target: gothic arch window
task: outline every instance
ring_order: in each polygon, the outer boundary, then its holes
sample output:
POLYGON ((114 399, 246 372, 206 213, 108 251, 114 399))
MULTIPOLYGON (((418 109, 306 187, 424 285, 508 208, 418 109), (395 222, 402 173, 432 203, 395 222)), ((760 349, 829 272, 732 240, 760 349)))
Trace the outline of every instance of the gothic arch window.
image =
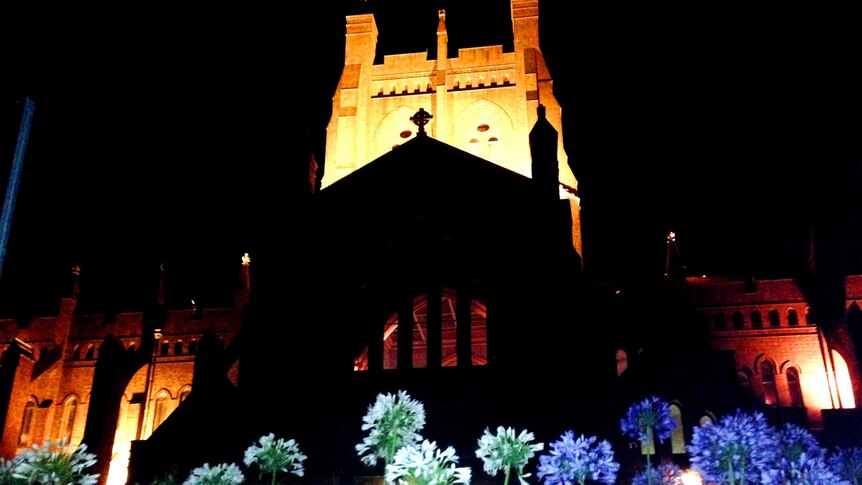
POLYGON ((64 403, 60 429, 60 438, 66 440, 66 445, 70 445, 73 435, 79 400, 75 395, 67 397, 64 403))
POLYGON ((71 359, 72 360, 80 360, 81 349, 80 346, 75 346, 71 359))
POLYGON ((759 311, 755 310, 756 311, 752 311, 750 315, 751 319, 752 327, 755 328, 762 328, 763 324, 761 314, 759 311))
POLYGON ((31 397, 25 405, 21 423, 21 431, 19 435, 18 446, 21 447, 29 447, 31 444, 32 436, 31 436, 33 425, 34 412, 37 406, 37 402, 35 398, 31 397))
POLYGON ((744 323, 742 313, 738 311, 737 311, 732 314, 733 328, 737 330, 743 329, 744 327, 744 323))
POLYGON ((670 438, 672 454, 686 454, 686 447, 681 406, 677 403, 670 403, 670 416, 675 425, 670 438))
POLYGON ((763 359, 759 365, 759 370, 763 391, 763 399, 765 404, 769 406, 777 406, 778 402, 775 378, 775 367, 769 359, 763 359))
POLYGON ((711 412, 707 411, 699 420, 698 422, 699 426, 705 426, 713 423, 716 421, 716 417, 711 412))
POLYGON ((178 398, 180 403, 181 403, 187 399, 191 392, 191 386, 184 386, 179 393, 178 398))
POLYGON ((788 310, 787 321, 788 319, 788 325, 792 326, 796 326, 799 324, 798 317, 797 313, 795 309, 792 308, 788 310))
POLYGON ((169 352, 170 344, 168 340, 164 340, 161 342, 160 349, 160 355, 163 356, 167 356, 169 352))
POLYGON ((177 340, 174 344, 174 355, 182 355, 183 351, 183 343, 181 340, 177 340))
POLYGON ((87 349, 85 356, 86 361, 87 360, 93 360, 95 357, 95 347, 91 344, 87 349))
POLYGON ((725 315, 722 311, 715 314, 714 321, 715 328, 718 330, 723 330, 727 328, 725 317, 725 315))
MULTIPOLYGON (((405 105, 401 105, 384 116, 377 125, 374 132, 373 145, 373 154, 374 158, 381 156, 385 154, 404 143, 413 135, 413 130, 417 127, 408 120, 417 112, 418 108, 405 105)), ((431 135, 432 124, 430 124, 425 127, 431 135)))
POLYGON ((617 375, 620 376, 627 370, 628 365, 627 352, 622 348, 618 348, 616 351, 616 365, 617 375))
POLYGON ((169 393, 163 389, 158 392, 153 400, 153 424, 152 428, 154 432, 164 421, 170 413, 169 407, 171 398, 169 393))
POLYGON ((768 314, 769 322, 771 327, 776 327, 780 326, 780 319, 778 311, 775 309, 771 309, 768 314))
POLYGON ((457 113, 454 126, 454 131, 459 137, 456 146, 475 155, 518 172, 526 176, 530 176, 532 172, 529 162, 524 162, 511 150, 507 150, 507 143, 513 139, 514 123, 506 110, 501 106, 489 100, 477 100, 457 113), (476 139, 475 146, 472 139, 476 139))
POLYGON ((794 367, 788 367, 785 372, 790 399, 790 406, 795 407, 799 407, 803 406, 803 397, 798 368, 794 367))
MULTIPOLYGON (((457 337, 458 319, 457 298, 455 292, 444 287, 441 292, 441 327, 440 332, 441 366, 445 367, 458 365, 458 342, 457 337)), ((424 294, 414 299, 412 308, 413 330, 412 367, 417 368, 428 367, 428 294, 424 294)), ((470 339, 471 365, 487 365, 487 337, 485 304, 471 298, 470 307, 470 339)), ((398 334, 399 330, 398 313, 394 312, 385 322, 383 336, 383 369, 396 369, 398 365, 398 334)), ((354 370, 368 370, 368 351, 367 347, 355 361, 354 370)))

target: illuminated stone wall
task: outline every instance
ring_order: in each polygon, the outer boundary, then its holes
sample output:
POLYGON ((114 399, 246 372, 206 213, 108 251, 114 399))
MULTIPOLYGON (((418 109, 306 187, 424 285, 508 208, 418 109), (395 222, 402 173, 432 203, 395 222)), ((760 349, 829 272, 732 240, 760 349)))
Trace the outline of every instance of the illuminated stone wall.
POLYGON ((327 129, 326 156, 321 188, 329 186, 415 136, 418 128, 409 120, 421 107, 434 115, 425 129, 430 136, 525 176, 531 177, 529 133, 537 119, 537 108, 540 103, 547 108, 547 118, 559 133, 558 156, 561 197, 570 199, 572 210, 574 244, 579 253, 581 248, 579 199, 575 194, 578 184, 568 162, 562 139, 561 108, 554 95, 552 80, 539 46, 538 35, 538 1, 525 1, 512 3, 514 52, 504 52, 502 45, 460 48, 457 57, 447 58, 448 40, 444 12, 439 13, 437 59, 428 59, 427 53, 410 53, 384 56, 383 64, 374 64, 378 33, 373 14, 348 15, 346 24, 345 65, 333 98, 332 114, 327 129))
MULTIPOLYGON (((701 323, 708 328, 711 345, 714 350, 733 350, 740 380, 745 382, 759 399, 777 407, 794 407, 787 370, 794 368, 798 370, 803 404, 813 428, 822 426, 822 409, 855 408, 855 402, 847 366, 855 363, 845 360, 837 350, 830 349, 825 338, 814 323, 809 320, 809 307, 795 280, 789 279, 766 280, 747 285, 744 281, 705 277, 691 277, 686 280, 701 323), (770 403, 760 370, 763 360, 769 361, 775 369, 774 381, 777 393, 777 403, 770 403)), ((862 280, 859 276, 850 276, 847 281, 847 297, 846 304, 848 311, 862 295, 859 290, 862 280)))
MULTIPOLYGON (((126 349, 140 348, 144 323, 144 313, 120 313, 108 318, 104 315, 74 315, 75 297, 62 300, 59 316, 35 318, 22 327, 13 319, 0 319, 0 349, 5 351, 12 347, 23 347, 15 372, 7 414, 3 429, 1 455, 8 460, 24 448, 48 440, 55 441, 67 435, 67 429, 71 429, 70 444, 77 447, 83 438, 99 347, 107 336, 114 336, 126 349), (26 404, 30 399, 38 403, 30 419, 30 430, 28 438, 21 442, 26 404), (78 402, 73 416, 64 410, 72 398, 78 402)), ((227 344, 233 340, 241 327, 241 307, 247 300, 247 294, 239 294, 234 307, 205 309, 201 311, 187 309, 167 311, 162 331, 163 337, 156 345, 152 368, 145 365, 134 376, 125 391, 120 410, 108 483, 115 484, 125 483, 131 440, 146 439, 154 430, 156 401, 159 396, 167 396, 164 402, 165 418, 179 406, 181 399, 191 388, 195 355, 194 349, 204 333, 211 332, 227 344)), ((237 377, 235 365, 228 376, 235 385, 237 377)))

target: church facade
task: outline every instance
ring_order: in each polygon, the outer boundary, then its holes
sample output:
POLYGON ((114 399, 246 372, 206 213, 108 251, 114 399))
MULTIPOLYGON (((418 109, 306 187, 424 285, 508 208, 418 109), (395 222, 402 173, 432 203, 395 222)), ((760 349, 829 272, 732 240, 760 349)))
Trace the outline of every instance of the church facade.
POLYGON ((419 53, 386 56, 382 64, 375 64, 377 29, 372 13, 346 17, 345 65, 333 101, 321 189, 308 196, 295 222, 299 257, 285 258, 280 239, 255 259, 255 292, 251 291, 248 257, 239 266, 241 284, 232 307, 204 309, 166 309, 161 301, 137 313, 83 316, 76 311, 77 291, 61 302, 59 314, 27 321, 0 320, 0 407, 3 429, 0 453, 8 458, 29 445, 67 437, 72 446, 83 442, 99 456, 103 484, 136 483, 223 459, 238 461, 244 448, 268 431, 296 439, 308 457, 309 475, 324 480, 377 473, 361 466, 352 446, 361 440, 361 417, 377 393, 406 389, 428 408, 426 435, 457 449, 464 463, 480 470, 469 453, 484 428, 517 423, 548 442, 570 427, 611 440, 623 459, 639 452, 617 434, 619 418, 631 401, 654 393, 671 402, 679 429, 660 454, 683 464, 692 427, 717 418, 737 406, 757 408, 824 432, 852 422, 859 388, 853 384, 859 366, 852 346, 862 288, 860 277, 849 277, 841 292, 842 318, 825 319, 799 280, 760 280, 755 286, 709 277, 685 279, 677 310, 686 337, 666 363, 648 359, 640 342, 621 344, 625 336, 605 325, 614 305, 592 301, 590 284, 582 275, 578 187, 563 147, 559 105, 553 97, 552 80, 538 45, 538 1, 512 1, 513 53, 496 46, 461 49, 450 59, 445 12, 438 12, 436 60, 419 53))

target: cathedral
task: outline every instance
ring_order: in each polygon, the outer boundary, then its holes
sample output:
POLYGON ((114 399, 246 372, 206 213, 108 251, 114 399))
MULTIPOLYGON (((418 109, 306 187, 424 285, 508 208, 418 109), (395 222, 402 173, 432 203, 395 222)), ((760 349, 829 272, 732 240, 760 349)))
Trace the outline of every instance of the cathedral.
MULTIPOLYGON (((654 446, 663 459, 687 465, 686 447, 692 428, 740 408, 762 410, 772 419, 799 423, 818 433, 827 445, 858 445, 860 365, 856 349, 862 342, 862 277, 814 271, 806 278, 755 281, 681 274, 672 264, 646 306, 625 301, 625 288, 595 285, 583 276, 580 194, 562 139, 561 108, 554 96, 551 74, 540 49, 538 0, 511 0, 512 51, 499 45, 449 49, 447 11, 437 11, 436 58, 425 52, 388 55, 378 61, 378 31, 373 12, 346 16, 344 66, 333 97, 322 178, 309 159, 309 192, 257 254, 238 256, 234 305, 221 308, 167 308, 162 291, 150 307, 132 313, 86 314, 77 311, 79 267, 73 270, 73 283, 57 314, 22 321, 0 318, 0 414, 3 424, 0 452, 6 458, 45 440, 67 439, 72 446, 84 442, 97 457, 100 484, 145 483, 172 473, 179 480, 201 463, 241 462, 243 450, 267 432, 296 440, 306 455, 309 483, 352 483, 383 470, 362 466, 355 452, 363 414, 377 394, 404 389, 427 407, 426 437, 456 449, 479 481, 481 466, 472 455, 483 429, 503 425, 529 429, 547 443, 569 428, 611 440, 623 464, 639 462, 641 451, 620 437, 619 420, 633 401, 655 394, 670 402, 677 427, 669 443, 654 446), (634 322, 651 328, 629 335, 619 331, 634 322)), ((668 236, 668 255, 676 242, 668 236)))

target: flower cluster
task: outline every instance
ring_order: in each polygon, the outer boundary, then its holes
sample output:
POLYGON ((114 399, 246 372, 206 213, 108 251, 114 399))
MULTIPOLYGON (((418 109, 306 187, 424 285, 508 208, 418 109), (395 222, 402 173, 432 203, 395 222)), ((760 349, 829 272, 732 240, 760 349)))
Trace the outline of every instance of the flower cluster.
POLYGON ((431 442, 424 440, 419 446, 411 445, 404 446, 397 451, 392 462, 385 466, 385 476, 386 482, 398 485, 436 485, 469 484, 471 477, 471 470, 467 467, 457 467, 458 458, 453 448, 449 447, 442 451, 437 448, 436 442, 431 442))
POLYGON ((207 463, 192 470, 189 477, 184 481, 183 485, 238 485, 244 483, 245 477, 237 465, 224 463, 211 467, 207 463))
POLYGON ((735 414, 722 417, 718 423, 710 423, 694 428, 691 442, 687 448, 692 466, 699 472, 705 482, 745 484, 747 479, 757 481, 774 461, 778 445, 774 431, 767 423, 763 414, 758 412, 749 414, 737 409, 735 414))
POLYGON ((274 485, 277 472, 291 473, 298 476, 303 476, 304 472, 303 461, 308 457, 301 453, 297 444, 294 439, 284 440, 280 438, 276 440, 274 434, 271 433, 260 438, 259 445, 253 444, 245 451, 243 460, 246 466, 256 464, 261 474, 271 474, 274 485))
POLYGON ((411 398, 403 389, 396 394, 379 394, 375 402, 369 406, 367 413, 363 418, 362 430, 370 430, 369 434, 355 448, 363 463, 370 466, 375 466, 378 458, 383 459, 385 465, 391 463, 400 448, 418 443, 423 437, 418 433, 425 426, 425 411, 422 403, 411 398))
POLYGON ((840 478, 856 485, 862 484, 862 448, 857 447, 849 448, 839 447, 826 459, 830 466, 840 478))
POLYGON ((570 485, 576 483, 583 485, 588 479, 610 485, 615 482, 620 465, 614 461, 614 455, 610 443, 606 440, 596 443, 596 436, 586 437, 582 435, 575 440, 573 431, 569 430, 562 435, 560 440, 550 444, 550 454, 540 456, 537 478, 545 478, 545 485, 570 485))
POLYGON ((671 417, 669 404, 654 395, 630 406, 625 417, 621 421, 621 429, 623 434, 633 439, 638 439, 643 446, 652 442, 653 437, 658 438, 660 442, 669 439, 676 425, 671 417))
POLYGON ((810 432, 796 425, 788 423, 776 431, 778 447, 774 463, 762 474, 760 482, 765 485, 782 485, 789 484, 812 485, 849 485, 848 481, 841 479, 839 475, 826 460, 825 451, 810 432))
POLYGON ((534 456, 536 451, 541 451, 544 447, 543 443, 530 444, 535 439, 534 434, 524 430, 517 434, 513 428, 506 428, 499 426, 495 437, 486 427, 483 435, 478 441, 479 446, 475 455, 483 460, 485 472, 494 477, 499 470, 504 471, 505 476, 504 485, 508 485, 510 472, 513 469, 517 470, 519 480, 522 485, 527 483, 523 479, 531 475, 524 472, 524 468, 530 459, 534 456))
POLYGON ((45 442, 43 446, 34 445, 18 454, 13 460, 4 462, 4 475, 8 475, 10 471, 13 478, 28 483, 96 485, 99 474, 87 474, 84 470, 96 463, 96 455, 86 452, 86 445, 82 444, 72 451, 67 451, 67 440, 62 439, 52 444, 50 440, 45 442))

